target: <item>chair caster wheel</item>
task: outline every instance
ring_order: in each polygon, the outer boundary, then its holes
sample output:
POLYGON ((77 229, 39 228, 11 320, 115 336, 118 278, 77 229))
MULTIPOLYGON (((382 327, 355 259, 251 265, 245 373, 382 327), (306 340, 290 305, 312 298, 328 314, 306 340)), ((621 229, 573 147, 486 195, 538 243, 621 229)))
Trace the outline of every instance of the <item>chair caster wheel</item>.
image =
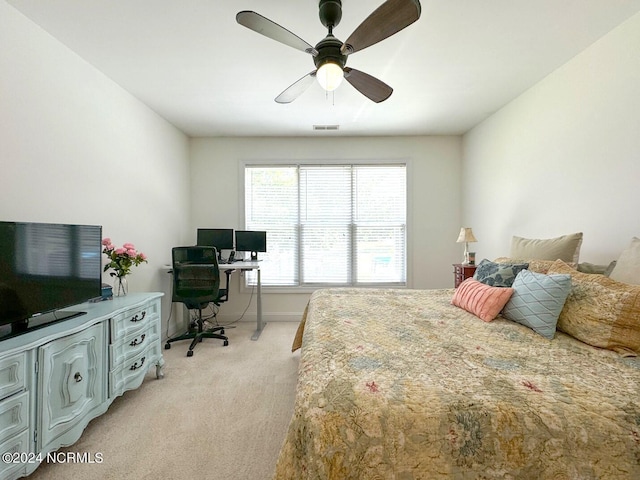
POLYGON ((203 337, 200 337, 199 339, 199 343, 203 341, 203 337))
POLYGON ((228 340, 225 340, 223 344, 223 346, 228 346, 229 343, 228 340))
POLYGON ((225 333, 224 329, 222 329, 221 331, 220 329, 220 334, 224 335, 225 333))
POLYGON ((166 351, 167 350, 171 348, 171 347, 170 343, 166 343, 164 347, 166 351))
POLYGON ((193 355, 193 350, 188 350, 187 355, 187 357, 192 357, 193 355))

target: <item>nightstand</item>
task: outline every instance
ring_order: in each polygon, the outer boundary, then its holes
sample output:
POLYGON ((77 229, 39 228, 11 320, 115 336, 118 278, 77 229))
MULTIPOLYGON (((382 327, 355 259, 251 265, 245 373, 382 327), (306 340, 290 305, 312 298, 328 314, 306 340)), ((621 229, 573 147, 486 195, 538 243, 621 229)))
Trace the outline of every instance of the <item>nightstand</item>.
POLYGON ((470 277, 473 277, 477 267, 477 265, 453 264, 454 270, 454 285, 456 289, 461 282, 470 277))

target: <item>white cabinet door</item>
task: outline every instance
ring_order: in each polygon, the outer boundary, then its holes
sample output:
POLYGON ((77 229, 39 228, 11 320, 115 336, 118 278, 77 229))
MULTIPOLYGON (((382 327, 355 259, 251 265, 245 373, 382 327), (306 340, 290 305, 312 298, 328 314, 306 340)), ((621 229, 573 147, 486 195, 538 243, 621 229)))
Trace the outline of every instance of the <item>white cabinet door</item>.
POLYGON ((101 322, 85 330, 50 342, 39 348, 39 370, 38 380, 39 386, 38 411, 39 415, 37 444, 39 450, 49 451, 58 447, 72 444, 78 439, 87 423, 106 409, 106 374, 107 370, 106 349, 106 322, 101 322))

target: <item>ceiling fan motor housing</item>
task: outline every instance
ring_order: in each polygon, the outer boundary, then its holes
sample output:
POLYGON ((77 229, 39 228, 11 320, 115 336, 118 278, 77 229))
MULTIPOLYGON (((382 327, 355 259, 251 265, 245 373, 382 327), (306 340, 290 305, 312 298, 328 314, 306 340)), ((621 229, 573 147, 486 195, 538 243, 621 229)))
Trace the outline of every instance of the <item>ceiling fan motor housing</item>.
POLYGON ((318 51, 318 55, 314 57, 314 62, 317 69, 318 69, 323 65, 330 62, 338 64, 343 69, 347 60, 347 56, 341 53, 342 42, 332 35, 328 35, 314 47, 318 51))
POLYGON ((342 5, 341 0, 320 0, 319 5, 319 16, 323 25, 329 29, 330 33, 332 29, 338 25, 342 16, 342 5))

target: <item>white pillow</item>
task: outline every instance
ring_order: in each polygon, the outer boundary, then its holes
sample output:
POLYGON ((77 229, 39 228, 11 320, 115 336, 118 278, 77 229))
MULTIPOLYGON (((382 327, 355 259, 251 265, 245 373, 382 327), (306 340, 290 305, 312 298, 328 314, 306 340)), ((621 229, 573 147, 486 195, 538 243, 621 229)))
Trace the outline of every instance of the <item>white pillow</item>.
POLYGON ((548 260, 553 261, 560 259, 566 262, 578 263, 580 250, 583 238, 583 232, 579 232, 571 234, 565 235, 559 237, 547 239, 531 239, 514 236, 512 238, 510 258, 521 259, 525 259, 548 260))
POLYGON ((614 280, 625 283, 635 285, 640 285, 640 239, 634 236, 628 248, 624 250, 618 259, 616 265, 613 269, 609 277, 614 280))

